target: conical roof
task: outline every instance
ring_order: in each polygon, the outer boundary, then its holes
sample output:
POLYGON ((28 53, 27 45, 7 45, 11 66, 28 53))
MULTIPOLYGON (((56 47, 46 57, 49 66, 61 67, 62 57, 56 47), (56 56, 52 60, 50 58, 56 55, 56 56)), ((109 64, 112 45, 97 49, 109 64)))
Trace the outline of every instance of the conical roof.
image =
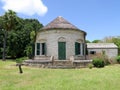
POLYGON ((46 30, 55 29, 66 29, 66 30, 70 29, 75 30, 79 30, 85 33, 85 32, 79 29, 75 26, 63 18, 64 17, 59 16, 52 21, 42 28, 42 30, 46 30))

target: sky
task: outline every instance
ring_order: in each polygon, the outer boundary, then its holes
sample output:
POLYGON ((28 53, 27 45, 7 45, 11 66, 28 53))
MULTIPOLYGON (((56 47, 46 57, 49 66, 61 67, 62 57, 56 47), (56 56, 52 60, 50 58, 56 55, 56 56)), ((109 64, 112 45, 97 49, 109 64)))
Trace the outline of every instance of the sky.
POLYGON ((96 40, 100 40, 106 37, 113 36, 120 36, 120 0, 0 0, 0 15, 2 15, 9 9, 10 9, 16 12, 19 17, 24 18, 34 18, 40 20, 38 21, 44 25, 46 25, 54 19, 59 16, 61 16, 80 29, 88 33, 86 39, 91 41, 96 40))

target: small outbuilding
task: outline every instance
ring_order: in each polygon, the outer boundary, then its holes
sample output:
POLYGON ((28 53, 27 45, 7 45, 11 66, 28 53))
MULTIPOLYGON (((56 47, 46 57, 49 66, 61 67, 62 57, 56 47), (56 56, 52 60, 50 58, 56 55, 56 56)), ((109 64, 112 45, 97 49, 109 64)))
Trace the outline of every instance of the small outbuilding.
POLYGON ((87 43, 87 48, 89 57, 90 55, 94 55, 94 56, 98 54, 104 54, 109 58, 115 58, 118 54, 118 47, 113 43, 87 43))

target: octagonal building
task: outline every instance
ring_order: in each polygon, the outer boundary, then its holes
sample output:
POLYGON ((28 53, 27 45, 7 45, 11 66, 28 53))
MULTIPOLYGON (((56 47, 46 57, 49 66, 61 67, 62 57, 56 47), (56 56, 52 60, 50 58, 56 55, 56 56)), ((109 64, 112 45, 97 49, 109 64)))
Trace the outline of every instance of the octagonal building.
POLYGON ((85 42, 86 36, 86 32, 79 29, 75 26, 62 17, 60 16, 58 16, 58 17, 49 23, 40 30, 39 31, 37 34, 35 46, 35 59, 39 59, 41 57, 46 56, 44 57, 50 56, 54 56, 54 59, 57 60, 69 60, 71 56, 77 57, 81 57, 84 58, 85 56, 86 46, 85 42))

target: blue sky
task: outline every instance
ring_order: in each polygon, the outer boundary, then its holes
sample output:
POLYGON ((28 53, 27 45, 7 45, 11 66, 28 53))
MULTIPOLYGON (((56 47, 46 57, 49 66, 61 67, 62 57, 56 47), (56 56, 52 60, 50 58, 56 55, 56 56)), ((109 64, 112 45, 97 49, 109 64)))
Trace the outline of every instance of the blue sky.
MULTIPOLYGON (((58 16, 62 16, 63 17, 70 22, 79 28, 87 32, 87 39, 91 41, 97 39, 102 39, 107 36, 120 36, 120 0, 41 0, 34 0, 35 1, 37 2, 40 1, 42 2, 43 6, 39 3, 36 4, 42 6, 34 9, 34 5, 31 5, 30 3, 29 9, 26 9, 26 12, 25 11, 24 9, 21 9, 22 10, 17 12, 19 16, 25 18, 35 18, 39 20, 43 25, 45 25, 47 24, 58 16), (42 10, 42 14, 37 12, 41 12, 42 10), (35 9, 37 11, 35 12, 34 12, 35 9), (29 12, 31 12, 30 14, 27 13, 29 12), (24 10, 24 12, 22 12, 23 10, 24 10), (42 9, 39 9, 40 8, 42 9)), ((6 4, 8 0, 0 0, 0 15, 4 14, 5 11, 9 8, 11 8, 12 7, 9 7, 5 8, 5 4, 6 4), (5 2, 2 1, 7 1, 5 2)), ((24 0, 22 1, 30 2, 33 0, 31 0, 24 0)), ((12 2, 15 0, 11 0, 12 3, 14 3, 14 5, 18 2, 12 2)), ((16 8, 13 8, 14 9, 17 11, 16 8)), ((19 0, 18 0, 16 1, 21 1, 19 0)), ((32 3, 33 4, 33 2, 32 3)))

